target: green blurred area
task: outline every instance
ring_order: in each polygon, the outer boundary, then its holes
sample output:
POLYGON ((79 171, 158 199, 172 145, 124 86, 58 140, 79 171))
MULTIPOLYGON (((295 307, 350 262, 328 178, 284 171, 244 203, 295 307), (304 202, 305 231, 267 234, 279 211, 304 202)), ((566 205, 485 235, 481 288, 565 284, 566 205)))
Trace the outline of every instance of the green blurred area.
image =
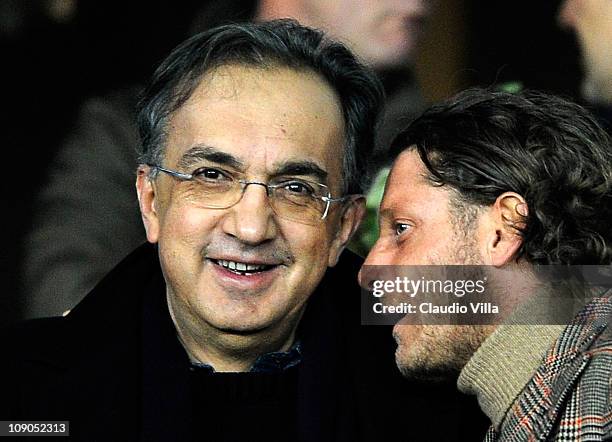
POLYGON ((514 94, 518 93, 522 91, 524 87, 522 82, 518 81, 512 81, 514 82, 509 82, 503 83, 498 86, 499 91, 507 92, 513 94, 514 94))
POLYGON ((384 168, 379 172, 371 186, 366 196, 366 214, 360 227, 348 247, 352 251, 363 257, 365 257, 378 238, 379 233, 378 222, 378 210, 384 191, 386 180, 389 174, 390 168, 384 168))

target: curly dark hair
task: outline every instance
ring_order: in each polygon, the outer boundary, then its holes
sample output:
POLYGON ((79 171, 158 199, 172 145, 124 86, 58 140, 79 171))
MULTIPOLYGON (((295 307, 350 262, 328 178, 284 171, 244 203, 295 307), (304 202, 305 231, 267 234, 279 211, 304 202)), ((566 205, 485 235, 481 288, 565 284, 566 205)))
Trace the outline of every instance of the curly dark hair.
POLYGON ((610 264, 612 260, 611 234, 612 230, 611 196, 612 184, 612 148, 610 138, 585 108, 562 98, 532 91, 513 94, 482 89, 469 89, 443 103, 433 106, 398 135, 392 144, 392 153, 397 154, 408 149, 416 149, 429 173, 428 179, 437 185, 446 185, 456 190, 463 201, 478 206, 491 206, 500 194, 510 190, 522 195, 530 208, 525 228, 519 231, 524 240, 516 256, 517 260, 523 258, 533 264, 558 264, 563 265, 610 264))

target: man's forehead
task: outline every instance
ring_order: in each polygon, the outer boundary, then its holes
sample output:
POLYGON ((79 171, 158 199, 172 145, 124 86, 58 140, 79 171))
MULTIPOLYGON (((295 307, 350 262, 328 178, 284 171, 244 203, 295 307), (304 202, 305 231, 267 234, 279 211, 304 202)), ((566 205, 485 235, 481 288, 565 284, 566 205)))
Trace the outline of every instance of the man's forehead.
MULTIPOLYGON (((234 63, 230 63, 213 68, 202 75, 189 98, 181 108, 187 107, 197 101, 204 100, 208 103, 219 101, 231 101, 256 107, 278 102, 285 103, 292 102, 296 100, 311 105, 316 104, 321 117, 328 113, 339 115, 343 121, 342 111, 339 96, 326 79, 319 74, 309 69, 300 69, 277 65, 261 66, 234 63), (255 97, 263 98, 258 101, 252 101, 255 97)), ((276 116, 281 117, 287 115, 300 115, 301 108, 288 108, 276 116)))
POLYGON ((221 76, 240 77, 244 74, 245 78, 233 81, 230 90, 226 86, 227 78, 211 77, 204 86, 200 85, 184 106, 175 112, 168 126, 167 159, 175 164, 184 156, 195 147, 206 145, 232 155, 245 164, 264 161, 268 166, 289 161, 303 161, 310 160, 323 169, 340 169, 344 150, 344 129, 343 116, 335 95, 330 95, 326 83, 316 76, 287 69, 283 71, 237 67, 235 72, 229 66, 221 76), (213 90, 220 82, 220 91, 213 90))
POLYGON ((397 157, 391 169, 387 182, 386 191, 395 190, 402 187, 406 189, 411 188, 424 186, 429 184, 427 177, 427 169, 420 157, 415 149, 411 147, 404 151, 397 157))
POLYGON ((433 186, 428 178, 428 171, 415 148, 410 148, 401 153, 395 161, 389 175, 381 205, 381 213, 404 208, 413 208, 418 209, 427 199, 436 198, 444 198, 448 191, 446 187, 433 186))
POLYGON ((256 110, 267 110, 271 107, 277 107, 278 111, 274 115, 276 121, 289 120, 293 117, 309 117, 321 123, 329 120, 344 127, 344 117, 339 97, 336 92, 322 76, 310 70, 298 70, 286 67, 259 67, 236 64, 229 64, 220 66, 205 73, 200 79, 185 103, 172 114, 171 120, 194 111, 199 114, 205 113, 203 106, 215 108, 209 117, 213 116, 219 107, 225 106, 240 107, 256 110))

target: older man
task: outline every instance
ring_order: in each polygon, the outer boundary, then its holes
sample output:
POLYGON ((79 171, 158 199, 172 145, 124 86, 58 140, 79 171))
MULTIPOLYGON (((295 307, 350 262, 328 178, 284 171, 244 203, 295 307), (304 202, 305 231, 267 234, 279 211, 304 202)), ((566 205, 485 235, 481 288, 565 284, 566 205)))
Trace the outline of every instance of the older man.
MULTIPOLYGON (((31 232, 24 244, 21 281, 24 288, 21 304, 25 318, 41 317, 58 315, 74 305, 117 263, 145 238, 133 192, 133 172, 138 134, 133 117, 139 87, 117 91, 105 97, 88 100, 82 110, 78 121, 49 167, 47 180, 37 198, 31 232)), ((245 20, 264 21, 282 18, 293 18, 305 25, 323 30, 335 39, 343 42, 362 60, 377 71, 383 82, 387 95, 384 121, 376 135, 375 149, 370 156, 372 171, 387 159, 386 151, 393 135, 399 130, 400 117, 415 117, 422 109, 422 101, 409 67, 413 60, 417 40, 430 6, 428 0, 345 0, 341 1, 313 0, 208 0, 203 6, 196 28, 205 30, 220 24, 245 20)))
MULTIPOLYGON (((361 178, 374 140, 373 127, 383 99, 379 82, 341 45, 328 40, 320 33, 287 20, 260 24, 227 25, 196 36, 179 46, 159 67, 145 95, 139 119, 143 148, 137 179, 138 198, 149 244, 141 247, 118 266, 66 317, 30 322, 3 341, 7 363, 3 364, 0 420, 17 419, 71 420, 71 435, 78 440, 263 440, 385 440, 401 417, 410 416, 422 424, 432 415, 456 414, 451 396, 439 396, 446 391, 411 385, 412 404, 404 410, 394 398, 405 387, 394 378, 391 353, 376 331, 359 328, 356 276, 360 260, 343 250, 364 213, 361 178)), ((414 438, 454 430, 420 427, 413 429, 414 438)))
POLYGON ((493 424, 486 440, 520 441, 535 440, 606 440, 612 437, 611 389, 612 381, 612 293, 609 288, 592 289, 586 301, 567 327, 555 321, 545 299, 561 300, 560 288, 573 285, 547 285, 541 276, 542 265, 562 265, 567 272, 575 264, 609 265, 612 260, 612 232, 610 226, 612 191, 612 154, 609 137, 583 108, 558 98, 530 92, 517 95, 472 89, 428 110, 396 138, 395 147, 400 154, 392 169, 380 210, 381 235, 366 261, 366 265, 488 265, 490 275, 496 275, 494 294, 517 309, 499 325, 475 321, 470 325, 433 325, 424 315, 410 326, 408 314, 393 330, 398 344, 395 361, 407 377, 458 379, 459 390, 475 395, 493 424), (533 312, 537 310, 544 315, 535 322, 533 312), (499 275, 507 275, 503 285, 499 275))

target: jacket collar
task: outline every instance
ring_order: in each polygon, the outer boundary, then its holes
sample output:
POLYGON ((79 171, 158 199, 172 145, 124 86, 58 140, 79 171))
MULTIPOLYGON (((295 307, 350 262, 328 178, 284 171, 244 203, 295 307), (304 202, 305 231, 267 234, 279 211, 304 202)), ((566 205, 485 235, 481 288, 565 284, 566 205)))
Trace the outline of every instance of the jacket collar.
POLYGON ((567 326, 546 355, 543 363, 523 390, 517 401, 513 404, 500 429, 500 434, 510 435, 522 434, 525 428, 521 418, 510 419, 510 415, 529 415, 531 433, 539 435, 544 439, 549 435, 568 395, 574 387, 578 379, 589 363, 591 356, 588 350, 596 339, 609 325, 609 321, 612 314, 612 291, 608 289, 606 293, 587 304, 576 316, 572 323, 567 326))

